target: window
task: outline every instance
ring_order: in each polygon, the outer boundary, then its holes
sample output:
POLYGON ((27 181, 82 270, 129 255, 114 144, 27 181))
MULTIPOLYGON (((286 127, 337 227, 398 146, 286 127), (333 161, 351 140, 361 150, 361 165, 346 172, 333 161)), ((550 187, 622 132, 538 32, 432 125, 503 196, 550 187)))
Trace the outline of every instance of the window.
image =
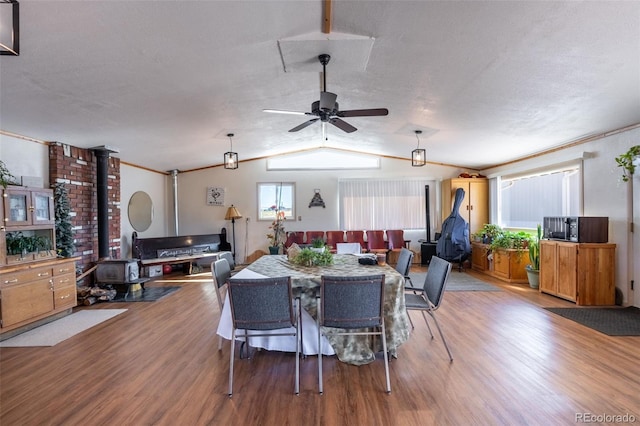
POLYGON ((525 176, 502 178, 498 181, 498 209, 499 213, 498 222, 503 228, 516 228, 535 229, 537 224, 541 224, 544 216, 575 216, 580 215, 581 179, 580 167, 576 165, 561 169, 525 176))
POLYGON ((290 220, 295 220, 295 183, 258 183, 257 193, 258 195, 258 220, 272 221, 275 219, 277 211, 284 212, 285 219, 290 220))
POLYGON ((359 179, 349 179, 347 180, 340 180, 338 185, 340 209, 340 223, 341 229, 350 230, 397 229, 424 229, 426 212, 425 201, 425 185, 429 184, 432 188, 436 185, 434 181, 415 179, 381 180, 359 179))

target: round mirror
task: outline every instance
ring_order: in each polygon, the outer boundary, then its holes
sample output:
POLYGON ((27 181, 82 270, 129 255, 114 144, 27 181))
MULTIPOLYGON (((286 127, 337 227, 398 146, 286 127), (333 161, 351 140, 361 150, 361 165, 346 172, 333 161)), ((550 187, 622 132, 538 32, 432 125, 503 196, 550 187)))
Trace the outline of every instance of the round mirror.
POLYGON ((148 229, 152 223, 153 215, 153 204, 151 198, 146 192, 138 191, 131 196, 128 206, 128 214, 129 220, 133 228, 138 232, 142 232, 148 229))

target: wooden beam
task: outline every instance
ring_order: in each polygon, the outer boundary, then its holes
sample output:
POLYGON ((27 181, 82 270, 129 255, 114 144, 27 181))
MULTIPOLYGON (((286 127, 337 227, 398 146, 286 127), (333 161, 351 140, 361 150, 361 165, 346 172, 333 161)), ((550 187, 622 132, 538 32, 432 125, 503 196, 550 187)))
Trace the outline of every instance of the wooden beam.
POLYGON ((332 0, 323 0, 324 6, 323 28, 322 32, 328 34, 331 32, 332 10, 332 0))

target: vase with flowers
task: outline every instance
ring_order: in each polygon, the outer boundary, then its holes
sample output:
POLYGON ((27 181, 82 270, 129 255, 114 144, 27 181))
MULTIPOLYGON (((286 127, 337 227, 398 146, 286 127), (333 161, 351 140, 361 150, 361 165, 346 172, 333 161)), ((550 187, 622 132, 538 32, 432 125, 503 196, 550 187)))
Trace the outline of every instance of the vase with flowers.
POLYGON ((275 219, 269 227, 271 231, 266 235, 268 239, 269 243, 269 250, 270 254, 279 254, 281 246, 285 243, 286 235, 284 226, 285 216, 285 211, 276 211, 275 219))

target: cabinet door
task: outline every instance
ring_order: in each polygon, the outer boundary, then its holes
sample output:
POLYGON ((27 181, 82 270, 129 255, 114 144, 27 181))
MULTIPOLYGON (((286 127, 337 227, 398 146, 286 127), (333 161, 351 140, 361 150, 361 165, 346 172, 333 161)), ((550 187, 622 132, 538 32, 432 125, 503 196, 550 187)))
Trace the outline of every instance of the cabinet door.
POLYGON ((468 221, 470 229, 470 234, 474 234, 482 228, 484 224, 489 222, 488 212, 489 208, 488 193, 488 181, 484 179, 471 179, 469 183, 469 189, 465 198, 468 198, 468 221))
POLYGON ((572 301, 576 301, 577 291, 577 254, 578 252, 576 244, 570 243, 558 243, 557 248, 557 295, 572 301))
POLYGON ((3 286, 0 291, 0 309, 2 317, 2 327, 7 327, 49 312, 53 310, 52 283, 50 278, 27 283, 8 286, 3 286))
POLYGON ((54 209, 54 202, 52 192, 48 191, 37 192, 33 191, 31 199, 32 219, 32 224, 36 225, 47 224, 53 224, 55 220, 54 209))
POLYGON ((4 206, 5 226, 22 226, 31 224, 31 216, 29 210, 31 202, 31 197, 29 191, 25 190, 5 190, 3 198, 4 198, 4 206))
POLYGON ((555 295, 557 292, 556 275, 557 267, 556 263, 557 255, 557 243, 550 241, 540 241, 540 262, 539 285, 539 291, 555 295))
MULTIPOLYGON (((6 258, 7 254, 6 247, 6 229, 4 217, 4 209, 0 201, 0 265, 6 264, 6 258)), ((5 200, 3 196, 0 200, 5 200)), ((5 194, 3 190, 2 195, 5 194)))

